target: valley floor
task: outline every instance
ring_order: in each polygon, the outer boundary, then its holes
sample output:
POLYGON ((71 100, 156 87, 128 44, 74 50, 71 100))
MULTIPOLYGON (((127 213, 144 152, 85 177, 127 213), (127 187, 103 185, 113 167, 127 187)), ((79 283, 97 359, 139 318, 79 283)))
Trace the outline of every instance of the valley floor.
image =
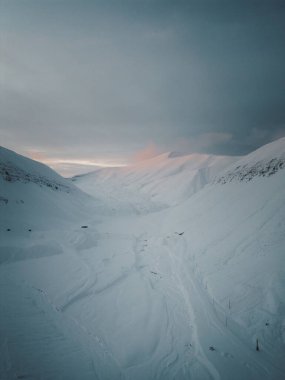
MULTIPOLYGON (((109 212, 98 223, 98 217, 92 217, 93 210, 85 217, 88 228, 82 229, 80 225, 62 226, 62 230, 24 232, 16 237, 6 231, 1 232, 1 261, 0 271, 1 347, 0 379, 100 379, 104 380, 131 379, 178 379, 206 380, 211 379, 283 379, 284 367, 281 359, 264 350, 261 343, 260 352, 255 351, 255 342, 244 327, 236 322, 231 309, 223 307, 208 292, 206 280, 201 277, 190 240, 185 232, 174 227, 163 228, 166 219, 171 217, 167 210, 142 214, 134 203, 128 206, 125 198, 123 211, 113 202, 109 212)), ((144 209, 149 209, 150 205, 146 204, 144 209)))

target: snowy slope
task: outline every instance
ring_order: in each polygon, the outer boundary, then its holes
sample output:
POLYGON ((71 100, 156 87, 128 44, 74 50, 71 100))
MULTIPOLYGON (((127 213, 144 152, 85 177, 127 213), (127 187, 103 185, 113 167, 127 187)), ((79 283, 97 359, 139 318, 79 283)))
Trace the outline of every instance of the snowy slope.
POLYGON ((229 157, 198 154, 184 155, 180 155, 172 152, 163 154, 127 167, 115 168, 104 168, 81 176, 77 176, 73 178, 74 183, 83 190, 92 195, 100 198, 108 196, 112 198, 115 194, 117 198, 116 203, 125 201, 129 204, 131 202, 142 212, 141 206, 142 196, 146 203, 152 203, 152 209, 154 205, 164 207, 168 205, 174 205, 188 198, 202 188, 208 183, 222 170, 237 160, 237 157, 229 157))
POLYGON ((8 228, 17 233, 27 231, 28 229, 55 228, 58 224, 63 222, 68 223, 75 218, 79 218, 83 207, 87 208, 87 203, 96 203, 89 197, 83 193, 71 183, 60 176, 50 168, 40 163, 17 154, 0 146, 0 206, 1 214, 0 227, 2 231, 8 228))
MULTIPOLYGON (((73 185, 46 166, 1 147, 0 152, 0 349, 0 379, 81 379, 95 379, 92 358, 88 349, 88 339, 84 340, 72 321, 62 317, 46 291, 33 285, 35 277, 48 282, 50 287, 54 285, 64 292, 68 286, 68 277, 71 273, 70 268, 79 273, 84 270, 82 263, 72 253, 72 249, 67 246, 62 236, 71 231, 80 231, 82 225, 87 223, 91 217, 94 222, 98 211, 96 202, 73 185)), ((76 276, 70 278, 73 287, 77 285, 76 276)))
POLYGON ((258 149, 252 153, 241 159, 236 163, 227 169, 224 174, 219 176, 216 180, 217 182, 222 183, 230 182, 234 180, 241 181, 248 181, 252 180, 256 176, 268 177, 274 174, 280 170, 285 168, 285 152, 284 148, 285 144, 285 138, 282 138, 272 143, 270 143, 258 149))
MULTIPOLYGON (((269 371, 268 378, 282 378, 285 372, 284 362, 285 346, 284 324, 285 320, 285 269, 284 265, 285 229, 285 172, 284 167, 285 139, 280 139, 243 158, 216 179, 213 184, 209 185, 189 199, 186 203, 171 210, 164 219, 163 231, 170 236, 174 228, 167 220, 176 220, 175 229, 183 232, 183 248, 181 254, 185 271, 192 275, 201 294, 212 305, 208 310, 208 323, 212 324, 215 319, 227 325, 227 330, 242 341, 246 347, 254 349, 257 337, 262 348, 263 356, 260 365, 265 367, 263 375, 266 379, 265 371, 269 371), (276 368, 283 369, 275 372, 276 368)), ((206 322, 201 327, 201 331, 206 332, 206 322)), ((212 337, 213 341, 218 341, 217 337, 212 337)))
MULTIPOLYGON (((100 208, 95 208, 89 197, 69 184, 71 193, 59 192, 40 184, 1 180, 0 192, 10 186, 5 195, 21 199, 22 194, 32 201, 34 193, 38 194, 37 207, 43 202, 57 205, 57 214, 52 214, 57 228, 52 228, 42 222, 40 231, 25 234, 2 229, 0 233, 0 255, 5 258, 0 264, 0 319, 0 378, 83 379, 115 380, 120 379, 200 380, 215 379, 278 380, 284 378, 285 333, 285 296, 284 250, 285 242, 285 171, 282 162, 285 150, 285 140, 281 139, 258 150, 227 167, 214 158, 196 156, 197 162, 193 158, 161 156, 132 168, 109 170, 76 178, 75 183, 100 197, 100 208), (202 169, 208 166, 206 180, 197 187, 190 181, 202 169), (260 174, 248 176, 256 166, 260 174), (153 185, 159 193, 152 198, 153 185), (256 339, 259 341, 260 352, 256 352, 256 339), (80 228, 82 224, 89 224, 87 229, 80 228), (234 175, 242 167, 242 174, 234 175)), ((25 220, 22 209, 18 208, 12 215, 4 214, 4 224, 25 220)), ((43 217, 35 212, 32 219, 35 225, 43 217)), ((49 179, 49 174, 40 170, 39 175, 49 179)), ((45 209, 48 217, 53 209, 45 209)))

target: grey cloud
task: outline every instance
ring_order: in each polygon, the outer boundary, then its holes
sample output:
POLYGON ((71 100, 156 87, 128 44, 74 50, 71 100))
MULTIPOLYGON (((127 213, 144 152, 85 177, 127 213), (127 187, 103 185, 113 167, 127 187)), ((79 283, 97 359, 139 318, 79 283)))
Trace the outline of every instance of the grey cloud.
POLYGON ((108 156, 113 151, 127 158, 152 140, 163 149, 176 149, 180 141, 188 141, 189 150, 194 150, 193 142, 197 141, 196 150, 212 153, 243 154, 283 134, 285 130, 284 84, 285 72, 284 33, 285 3, 280 1, 92 1, 12 1, 3 1, 1 21, 1 87, 0 122, 1 144, 13 148, 39 148, 61 156, 84 157, 95 152, 108 156), (214 136, 232 136, 218 141, 214 136), (207 135, 207 144, 200 144, 203 138, 207 135))

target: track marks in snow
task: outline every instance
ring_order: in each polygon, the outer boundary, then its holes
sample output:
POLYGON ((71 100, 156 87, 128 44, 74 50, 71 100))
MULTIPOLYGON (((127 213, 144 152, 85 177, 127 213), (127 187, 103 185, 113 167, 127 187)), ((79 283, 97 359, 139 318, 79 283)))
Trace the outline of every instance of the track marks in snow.
POLYGON ((184 282, 183 277, 183 262, 181 258, 181 254, 182 256, 186 250, 186 240, 180 236, 175 238, 166 240, 163 242, 167 244, 168 253, 170 260, 171 266, 173 269, 172 276, 173 282, 177 288, 178 291, 181 295, 185 303, 187 310, 188 315, 191 322, 191 327, 192 337, 195 355, 201 366, 209 373, 210 377, 216 380, 220 380, 220 376, 219 373, 211 361, 208 359, 200 342, 198 328, 196 322, 198 315, 195 315, 194 307, 191 302, 191 299, 193 299, 197 296, 195 293, 195 289, 192 282, 190 283, 191 287, 189 289, 189 282, 187 283, 188 287, 184 282), (170 244, 174 242, 174 246, 168 245, 170 244))
POLYGON ((197 270, 195 262, 187 259, 193 257, 186 239, 176 238, 168 239, 166 244, 173 264, 173 268, 180 268, 176 278, 176 282, 188 305, 189 315, 192 313, 194 333, 194 347, 198 348, 197 356, 200 363, 205 364, 213 378, 214 376, 238 378, 270 378, 270 365, 267 358, 255 353, 254 346, 250 349, 251 343, 246 340, 243 327, 238 324, 228 316, 228 326, 225 325, 225 310, 220 307, 215 301, 213 305, 212 299, 207 292, 207 286, 205 286, 205 281, 201 276, 201 272, 196 278, 197 270), (214 350, 210 351, 209 346, 214 346, 214 350), (211 372, 214 366, 215 371, 211 372))
POLYGON ((57 379, 69 379, 74 376, 78 378, 82 375, 86 379, 95 379, 97 378, 93 371, 91 358, 80 344, 68 330, 62 321, 60 313, 56 313, 55 309, 47 302, 44 295, 36 289, 28 288, 22 283, 17 284, 13 278, 9 279, 1 273, 2 280, 1 285, 1 289, 9 294, 9 300, 1 298, 0 302, 1 306, 1 337, 4 338, 5 345, 2 348, 6 354, 6 370, 7 378, 21 378, 21 376, 26 376, 26 378, 57 379))
MULTIPOLYGON (((70 283, 64 279, 65 286, 56 302, 40 286, 35 290, 45 303, 49 304, 59 320, 65 321, 72 333, 68 333, 80 340, 86 353, 86 357, 90 357, 93 368, 100 367, 97 377, 104 380, 110 378, 166 380, 193 378, 197 380, 228 378, 229 373, 223 367, 238 369, 244 378, 254 373, 264 374, 265 370, 254 358, 254 353, 237 354, 236 350, 243 346, 237 337, 225 328, 220 317, 219 305, 213 306, 205 288, 205 281, 195 264, 193 253, 187 242, 187 237, 173 233, 168 236, 157 236, 152 232, 140 232, 138 227, 129 233, 99 233, 92 230, 73 232, 73 236, 65 236, 64 254, 53 258, 54 262, 68 260, 71 266, 68 270, 73 279, 70 283), (209 351, 210 344, 215 347, 215 351, 209 351), (56 306, 61 305, 61 309, 56 306)), ((129 229, 127 225, 122 230, 129 229)))

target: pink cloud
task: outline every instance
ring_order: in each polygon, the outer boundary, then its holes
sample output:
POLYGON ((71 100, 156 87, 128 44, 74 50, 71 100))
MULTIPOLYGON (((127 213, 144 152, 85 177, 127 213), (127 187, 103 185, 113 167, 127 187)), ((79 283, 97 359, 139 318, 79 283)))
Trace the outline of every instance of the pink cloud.
POLYGON ((152 142, 150 142, 146 147, 141 150, 138 151, 134 156, 133 160, 136 162, 138 162, 146 160, 156 156, 161 153, 161 152, 157 146, 152 142))

